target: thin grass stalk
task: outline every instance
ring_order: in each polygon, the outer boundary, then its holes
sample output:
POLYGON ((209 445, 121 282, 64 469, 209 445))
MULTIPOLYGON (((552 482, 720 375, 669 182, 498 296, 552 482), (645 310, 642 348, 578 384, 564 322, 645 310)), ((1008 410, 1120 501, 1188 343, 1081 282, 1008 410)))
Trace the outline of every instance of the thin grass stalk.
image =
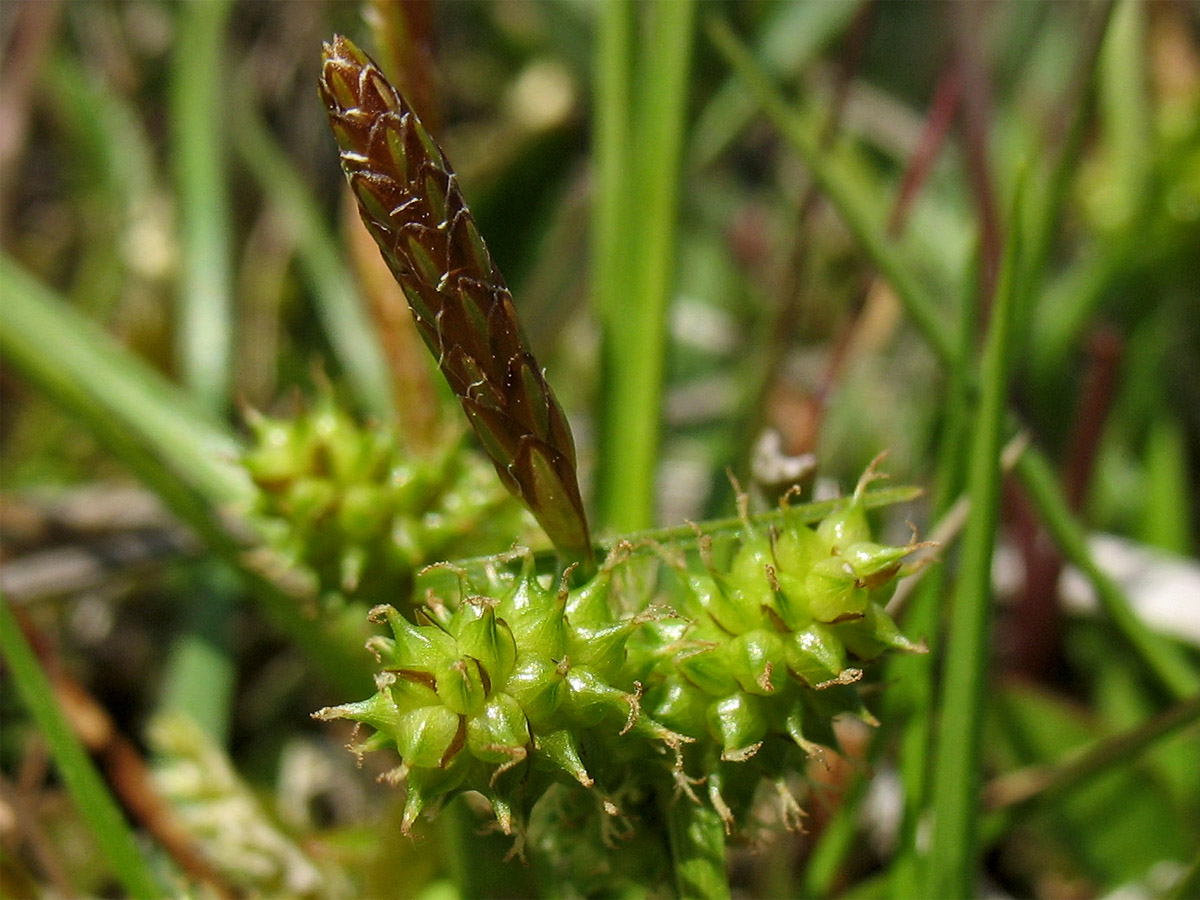
MULTIPOLYGON (((159 466, 171 469, 172 483, 162 486, 164 497, 178 496, 186 488, 201 493, 217 506, 250 499, 254 489, 248 477, 234 462, 241 448, 229 432, 187 396, 135 358, 115 346, 107 334, 65 304, 58 296, 8 256, 0 259, 0 294, 4 299, 4 313, 0 318, 0 345, 7 362, 95 430, 103 430, 122 445, 152 448, 159 466)), ((135 464, 132 453, 126 460, 135 464)))
MULTIPOLYGON (((1002 472, 1000 458, 1005 425, 1015 297, 1015 277, 1021 256, 1020 231, 1012 228, 997 286, 980 367, 980 396, 966 477, 971 505, 963 543, 962 559, 948 628, 940 719, 937 730, 933 792, 934 817, 928 874, 928 897, 965 897, 973 895, 978 864, 978 793, 981 780, 981 742, 989 652, 992 553, 995 545, 1002 472)), ((1019 183, 1011 221, 1020 221, 1024 188, 1019 183)))
POLYGON ((629 276, 616 295, 603 305, 607 366, 601 448, 601 521, 618 532, 647 528, 654 520, 661 411, 667 335, 667 317, 675 273, 676 216, 694 15, 693 0, 645 5, 642 11, 648 21, 639 45, 638 90, 634 97, 634 123, 628 134, 636 137, 636 148, 628 162, 630 175, 623 185, 626 260, 606 260, 606 264, 629 267, 629 276))
POLYGON ((1116 582, 1098 566, 1088 548, 1085 530, 1073 516, 1057 483, 1053 470, 1043 456, 1026 452, 1018 462, 1015 471, 1043 523, 1066 559, 1082 571, 1094 587, 1101 605, 1119 632, 1161 687, 1178 700, 1186 699, 1200 691, 1200 676, 1177 645, 1153 633, 1132 609, 1127 598, 1116 582))
POLYGON ((1102 0, 1092 12, 1084 35, 1079 59, 1068 90, 1060 105, 1066 116, 1065 134, 1054 152, 1044 187, 1035 203, 1031 204, 1031 216, 1027 229, 1029 250, 1022 282, 1019 318, 1023 331, 1033 335, 1033 363, 1041 365, 1055 365, 1062 356, 1055 351, 1045 355, 1041 350, 1041 334, 1030 328, 1030 319, 1041 319, 1034 312, 1035 288, 1042 283, 1054 236, 1058 231, 1067 192, 1078 170, 1078 162, 1093 108, 1092 91, 1101 54, 1116 5, 1115 0, 1102 0))
POLYGON ((227 193, 223 118, 224 84, 221 75, 227 71, 223 61, 224 31, 231 5, 230 0, 191 0, 179 8, 179 24, 171 92, 172 136, 183 254, 182 274, 177 299, 176 346, 184 382, 207 410, 223 414, 231 399, 232 344, 234 332, 229 198, 227 193))
MULTIPOLYGON (((845 0, 838 3, 790 3, 777 5, 773 16, 756 39, 756 54, 772 76, 786 80, 796 76, 862 12, 866 0, 845 0)), ((706 104, 693 129, 688 151, 689 166, 694 170, 700 170, 714 163, 723 152, 736 141, 755 115, 756 105, 736 76, 730 76, 706 104)))
MULTIPOLYGON (((597 5, 595 74, 594 139, 594 174, 591 219, 593 252, 590 260, 593 309, 604 330, 601 382, 606 385, 621 359, 613 341, 623 298, 628 294, 627 255, 633 245, 631 220, 627 207, 629 193, 630 125, 630 84, 632 80, 632 32, 634 7, 629 0, 612 0, 597 5)), ((609 421, 617 398, 605 389, 599 411, 599 450, 593 496, 602 526, 608 525, 609 506, 603 499, 613 490, 618 470, 608 459, 611 428, 609 421)))
POLYGON ((7 599, 0 597, 0 649, 16 690, 40 729, 61 776, 75 802, 79 815, 91 830, 105 860, 124 889, 131 897, 148 900, 163 896, 163 887, 157 883, 138 847, 138 841, 85 749, 72 729, 56 700, 54 689, 21 630, 18 620, 7 599))
MULTIPOLYGON (((918 639, 924 639, 931 652, 928 656, 907 656, 890 659, 888 673, 898 705, 904 705, 906 717, 898 754, 904 802, 898 845, 903 848, 890 873, 890 895, 898 900, 919 900, 924 892, 926 859, 918 848, 918 827, 928 807, 931 769, 930 760, 933 749, 936 660, 939 644, 941 601, 945 590, 946 567, 932 567, 903 618, 906 631, 918 639)), ((966 444, 970 429, 972 373, 968 364, 978 339, 980 280, 972 276, 963 283, 970 285, 960 318, 959 352, 949 375, 942 436, 937 449, 938 463, 932 501, 935 521, 945 516, 959 495, 966 468, 966 444)))
POLYGON ((836 153, 822 152, 814 129, 791 108, 769 76, 724 21, 710 17, 707 31, 717 49, 755 97, 764 113, 801 159, 880 274, 894 289, 902 305, 940 362, 947 367, 953 362, 955 352, 953 327, 947 324, 945 314, 904 259, 898 244, 887 237, 884 224, 870 200, 836 153))
POLYGON ((234 99, 233 110, 236 126, 233 131, 235 150, 293 233, 297 248, 297 261, 310 287, 317 312, 334 353, 365 412, 381 421, 392 420, 394 407, 387 367, 378 340, 337 242, 311 192, 257 112, 249 89, 242 89, 234 99))
MULTIPOLYGON (((191 0, 179 9, 180 20, 171 94, 172 136, 183 255, 181 281, 177 297, 177 327, 174 338, 184 384, 203 407, 219 416, 227 412, 233 391, 235 312, 234 303, 231 223, 232 215, 227 182, 227 134, 222 110, 225 86, 213 73, 224 73, 224 32, 232 5, 228 0, 191 0)), ((168 661, 166 680, 169 687, 160 702, 193 717, 215 740, 221 741, 228 733, 234 667, 223 640, 210 641, 190 628, 178 641, 168 661)), ((234 602, 228 580, 199 577, 187 592, 209 594, 208 605, 228 615, 234 602)), ((194 610, 194 616, 204 616, 204 610, 194 610)))

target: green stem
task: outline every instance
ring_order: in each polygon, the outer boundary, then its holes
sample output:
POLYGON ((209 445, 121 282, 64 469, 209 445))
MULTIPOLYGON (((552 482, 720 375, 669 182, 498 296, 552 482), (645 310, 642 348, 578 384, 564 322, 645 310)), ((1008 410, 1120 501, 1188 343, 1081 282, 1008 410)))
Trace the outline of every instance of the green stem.
POLYGON ((196 531, 218 555, 238 570, 274 625, 294 641, 342 693, 357 694, 369 687, 368 657, 359 650, 363 638, 360 620, 311 620, 302 609, 312 598, 273 561, 258 559, 243 539, 234 536, 224 518, 228 509, 248 506, 255 496, 253 484, 237 462, 242 450, 234 439, 194 406, 194 402, 149 367, 117 348, 108 336, 61 302, 52 292, 10 260, 0 256, 0 294, 4 299, 4 315, 0 316, 0 351, 6 362, 91 431, 163 500, 176 516, 196 531))
MULTIPOLYGON (((934 819, 927 895, 933 897, 965 897, 974 894, 978 857, 978 794, 980 778, 982 728, 989 657, 992 552, 995 545, 1001 478, 1000 454, 1005 424, 1015 296, 1015 276, 1020 255, 1020 232, 1013 228, 1009 236, 1003 268, 998 283, 980 368, 981 391, 971 448, 968 487, 971 505, 963 542, 963 552, 955 600, 950 613, 940 720, 937 732, 933 794, 934 819)), ((1018 186, 1012 221, 1020 221, 1024 187, 1018 186)))
POLYGON ((986 794, 990 806, 1008 817, 1031 813, 1038 807, 1057 799, 1101 776, 1133 763, 1157 742, 1200 720, 1200 695, 1196 695, 1125 731, 1103 739, 1090 748, 1071 754, 1066 760, 1052 765, 1032 766, 999 777, 989 784, 986 794))
POLYGON ((225 177, 224 82, 223 34, 231 4, 228 0, 191 0, 181 8, 171 99, 173 145, 183 247, 183 271, 178 298, 177 347, 184 380, 205 408, 220 414, 229 404, 232 366, 233 312, 230 249, 230 210, 225 177))
POLYGON ((667 822, 677 890, 679 898, 702 898, 706 900, 717 900, 730 897, 725 855, 725 831, 723 822, 717 812, 709 806, 694 802, 685 797, 663 796, 660 801, 664 818, 667 822))
POLYGON ((115 346, 107 334, 62 302, 54 293, 7 256, 0 259, 0 294, 4 299, 4 314, 0 318, 0 347, 9 363, 108 442, 169 502, 180 502, 190 490, 204 495, 217 505, 250 500, 254 485, 235 461, 241 450, 234 438, 195 402, 134 357, 115 346), (167 480, 155 478, 153 469, 169 469, 167 480))
POLYGON ((38 662, 7 599, 0 598, 0 648, 17 691, 42 732, 62 778, 75 801, 79 814, 90 828, 106 860, 123 887, 131 897, 151 899, 163 896, 164 890, 156 881, 138 847, 137 840, 57 702, 53 687, 38 662))
MULTIPOLYGON (((694 16, 693 0, 645 5, 642 10, 648 19, 639 52, 639 91, 635 94, 634 121, 627 134, 636 137, 636 152, 627 146, 623 162, 629 173, 604 189, 620 191, 621 203, 608 198, 597 217, 601 253, 610 254, 598 262, 610 275, 625 267, 628 275, 603 284, 599 310, 604 321, 606 372, 599 482, 602 524, 623 532, 647 527, 654 520, 655 484, 666 340, 666 323, 675 270, 676 212, 694 16)), ((610 115, 609 105, 629 83, 615 74, 621 47, 617 29, 625 26, 624 16, 604 12, 604 34, 614 33, 601 41, 614 59, 601 73, 614 82, 601 93, 602 115, 610 115)), ((605 174, 612 175, 613 135, 601 137, 605 174)))

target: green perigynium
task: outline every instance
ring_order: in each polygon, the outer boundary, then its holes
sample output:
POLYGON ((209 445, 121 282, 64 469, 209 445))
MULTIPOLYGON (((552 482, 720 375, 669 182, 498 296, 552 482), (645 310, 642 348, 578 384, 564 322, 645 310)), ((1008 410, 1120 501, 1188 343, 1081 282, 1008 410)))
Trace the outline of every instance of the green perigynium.
POLYGON ((373 606, 407 591, 417 570, 439 559, 504 550, 531 528, 526 515, 495 479, 491 466, 457 439, 446 439, 427 454, 404 452, 394 432, 384 426, 359 424, 326 394, 309 410, 289 419, 249 415, 254 442, 242 461, 260 491, 252 514, 291 562, 315 574, 322 598, 345 597, 373 606))
POLYGON ((896 548, 872 542, 864 510, 865 476, 854 496, 814 529, 789 516, 768 530, 747 519, 745 532, 727 547, 715 548, 701 535, 699 553, 688 559, 672 548, 616 546, 593 579, 571 587, 568 573, 552 585, 536 574, 531 554, 517 555, 515 569, 496 564, 481 575, 455 571, 456 588, 448 597, 429 591, 422 624, 413 624, 392 607, 378 607, 374 616, 392 632, 369 643, 381 662, 376 694, 366 700, 321 710, 319 718, 349 718, 373 728, 357 749, 393 748, 402 761, 394 776, 407 783, 406 831, 424 808, 467 790, 487 795, 503 830, 519 829, 552 784, 592 792, 597 813, 621 817, 622 799, 662 790, 684 794, 683 802, 709 802, 733 829, 764 779, 779 782, 820 745, 833 745, 832 718, 843 713, 868 717, 856 689, 864 664, 889 649, 916 651, 881 607, 914 544, 896 548), (630 591, 623 575, 649 553, 662 555, 675 575, 651 595, 630 591))

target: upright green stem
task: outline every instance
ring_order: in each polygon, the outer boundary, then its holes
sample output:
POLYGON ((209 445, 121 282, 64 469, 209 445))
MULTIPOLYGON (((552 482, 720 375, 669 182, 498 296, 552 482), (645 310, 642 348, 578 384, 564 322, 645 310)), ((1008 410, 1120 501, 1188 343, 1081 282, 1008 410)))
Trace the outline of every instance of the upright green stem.
POLYGON ((164 889, 157 884, 123 815, 56 701, 54 689, 31 649, 7 600, 0 597, 0 650, 17 691, 42 732, 60 775, 74 799, 81 818, 91 829, 105 859, 129 896, 151 900, 164 895, 164 889))
MULTIPOLYGON (((617 125, 615 133, 599 134, 601 175, 605 196, 596 214, 598 271, 602 271, 598 301, 605 332, 605 391, 598 480, 601 521, 607 527, 624 532, 647 527, 653 520, 668 309, 675 269, 676 212, 694 13, 692 0, 645 5, 645 27, 639 47, 637 91, 633 94, 633 119, 630 125, 617 125), (618 140, 625 145, 618 161, 618 140)), ((624 76, 617 71, 628 40, 628 9, 621 3, 601 14, 601 71, 599 123, 611 129, 620 95, 629 95, 631 65, 627 63, 624 76)))
MULTIPOLYGON (((971 506, 964 536, 962 561, 950 619, 933 777, 934 823, 928 874, 928 897, 967 897, 974 893, 978 859, 978 793, 980 782, 982 724, 989 653, 992 554, 995 543, 1001 479, 1000 455, 1006 412, 1015 292, 1014 278, 1020 258, 1020 231, 1012 228, 994 301, 980 369, 980 397, 971 449, 968 488, 971 506)), ((1019 221, 1024 189, 1019 185, 1013 221, 1019 221)))
POLYGON ((230 212, 225 175, 223 109, 227 85, 224 81, 223 34, 231 4, 228 0, 191 0, 179 9, 180 22, 171 98, 173 147, 183 246, 183 271, 178 295, 177 346, 184 381, 206 408, 222 413, 230 400, 233 322, 229 224, 230 212))

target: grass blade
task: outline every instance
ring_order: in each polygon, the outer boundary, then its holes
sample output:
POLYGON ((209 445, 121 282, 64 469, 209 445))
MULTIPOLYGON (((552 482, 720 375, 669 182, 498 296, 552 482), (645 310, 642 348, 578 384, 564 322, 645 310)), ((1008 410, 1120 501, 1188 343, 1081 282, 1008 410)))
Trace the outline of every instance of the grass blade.
POLYGON ((179 198, 183 251, 183 275, 178 297, 177 348, 184 380, 204 407, 218 413, 225 411, 231 396, 233 308, 230 250, 230 215, 224 156, 225 136, 221 113, 225 86, 219 75, 227 70, 223 62, 224 30, 231 4, 228 0, 191 0, 180 8, 180 32, 173 76, 171 103, 175 175, 179 198))
MULTIPOLYGON (((603 199, 598 241, 605 256, 596 260, 599 269, 629 272, 617 283, 602 283, 599 308, 604 328, 605 359, 604 400, 599 456, 598 493, 601 521, 609 528, 627 532, 648 527, 654 520, 660 420, 666 346, 666 318, 674 281, 677 204, 695 3, 682 0, 641 7, 648 19, 636 63, 639 90, 633 94, 633 119, 627 134, 637 139, 626 144, 623 162, 629 173, 615 184, 604 184, 604 191, 620 191, 620 200, 603 199), (613 228, 625 231, 623 237, 609 233, 613 228), (611 217, 619 209, 620 222, 611 217)), ((605 174, 611 174, 612 135, 600 135, 605 174)), ((600 94, 608 101, 619 92, 620 82, 600 94)), ((625 27, 615 20, 604 29, 625 27)), ((619 51, 613 50, 615 68, 619 51)), ((605 70, 606 78, 618 78, 605 70)))
MULTIPOLYGON (((937 730, 933 792, 934 822, 930 853, 928 895, 932 897, 966 897, 974 894, 978 857, 978 794, 981 778, 981 740, 990 644, 991 566, 996 537, 1001 479, 1000 455, 1006 415, 1015 297, 1015 276, 1020 255, 1020 232, 1011 230, 990 318, 980 369, 980 394, 967 478, 971 506, 963 542, 963 553, 947 638, 940 722, 937 730)), ((1019 184, 1013 221, 1020 221, 1023 188, 1019 184)))
POLYGON ((102 852, 122 886, 133 897, 148 900, 163 896, 164 890, 155 880, 122 813, 57 703, 52 685, 39 664, 20 627, 18 620, 7 599, 0 598, 0 649, 16 689, 43 734, 59 772, 74 799, 79 814, 90 828, 102 852))
POLYGON ((820 188, 833 205, 868 257, 895 291, 905 310, 942 364, 949 367, 955 356, 954 326, 947 323, 945 313, 902 257, 898 245, 887 237, 883 219, 854 174, 838 156, 821 150, 814 130, 789 105, 770 78, 726 23, 717 19, 710 19, 708 31, 713 43, 756 98, 764 113, 803 161, 820 188))
POLYGON ((0 317, 0 351, 8 363, 57 404, 79 420, 160 497, 175 515, 201 535, 214 551, 239 570, 272 623, 297 644, 332 684, 353 695, 369 685, 367 657, 361 653, 362 623, 357 619, 318 622, 301 613, 306 589, 290 581, 286 572, 265 568, 243 541, 232 535, 221 517, 228 508, 249 505, 255 488, 236 461, 242 452, 236 440, 196 407, 194 401, 135 358, 122 352, 92 323, 68 308, 49 290, 8 258, 0 258, 0 293, 4 298, 4 315, 0 317))
POLYGON ((1148 669, 1165 689, 1177 699, 1185 699, 1200 691, 1200 676, 1175 644, 1153 633, 1133 611, 1120 588, 1096 563, 1088 549, 1085 531, 1071 513, 1048 462, 1041 455, 1027 452, 1018 462, 1015 471, 1046 528, 1065 557, 1088 577, 1097 593, 1100 603, 1119 631, 1148 669))

